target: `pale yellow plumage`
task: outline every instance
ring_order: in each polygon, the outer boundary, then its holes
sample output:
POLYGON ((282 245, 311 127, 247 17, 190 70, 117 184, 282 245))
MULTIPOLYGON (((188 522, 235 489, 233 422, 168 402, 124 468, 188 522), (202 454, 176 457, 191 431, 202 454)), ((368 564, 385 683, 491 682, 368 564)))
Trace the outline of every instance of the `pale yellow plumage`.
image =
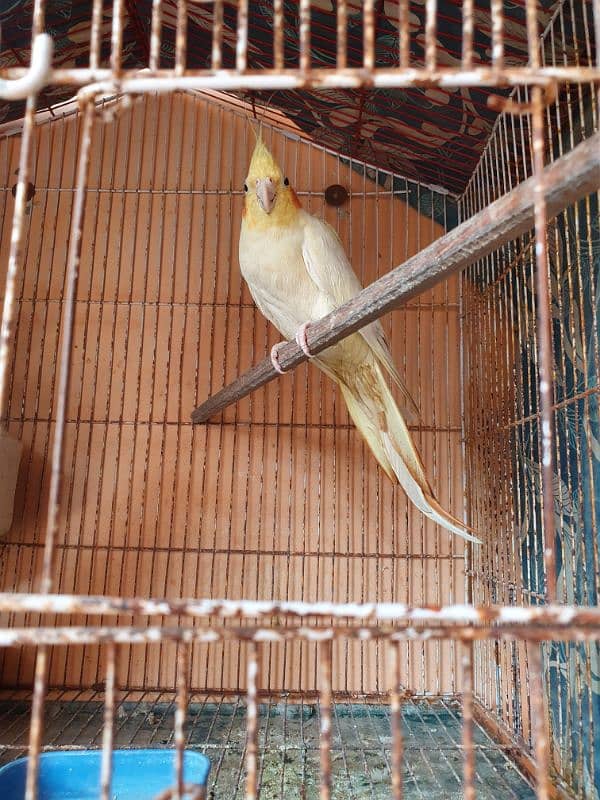
MULTIPOLYGON (((260 138, 254 150, 245 187, 246 193, 239 247, 240 268, 257 306, 287 339, 292 339, 303 323, 316 321, 358 293, 362 287, 351 267, 337 234, 329 225, 305 212, 278 165, 260 138)), ((427 480, 422 462, 410 435, 403 415, 398 408, 386 383, 384 371, 389 374, 400 389, 404 414, 410 419, 418 417, 418 412, 392 361, 381 326, 377 321, 321 353, 313 361, 339 385, 351 415, 381 466, 392 480, 398 480, 414 504, 427 516, 463 538, 476 541, 461 522, 440 507, 427 480)))

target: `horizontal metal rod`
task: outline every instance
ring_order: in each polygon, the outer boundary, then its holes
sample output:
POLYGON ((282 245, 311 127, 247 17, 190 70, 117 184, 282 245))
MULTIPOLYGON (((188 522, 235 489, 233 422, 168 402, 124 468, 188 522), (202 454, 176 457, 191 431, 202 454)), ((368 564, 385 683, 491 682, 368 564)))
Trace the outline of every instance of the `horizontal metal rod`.
POLYGON ((378 627, 374 626, 315 625, 287 627, 280 626, 266 627, 253 626, 237 627, 169 627, 157 626, 139 627, 117 626, 110 627, 74 626, 0 629, 0 647, 79 645, 110 643, 123 644, 157 643, 168 641, 208 644, 226 640, 271 643, 299 640, 318 643, 340 639, 406 641, 447 640, 452 639, 465 641, 482 640, 519 639, 533 642, 550 641, 595 641, 600 639, 600 627, 596 624, 585 626, 565 625, 561 626, 543 625, 517 626, 513 625, 500 628, 479 627, 471 625, 451 625, 432 629, 425 626, 416 627, 411 625, 378 627))
POLYGON ((31 65, 24 73, 17 78, 6 80, 0 79, 0 99, 7 101, 13 101, 26 98, 37 94, 40 89, 48 83, 51 72, 51 68, 53 49, 53 40, 48 34, 40 33, 33 39, 31 55, 31 65))
POLYGON ((444 607, 413 607, 400 603, 349 603, 204 599, 154 599, 52 594, 0 593, 0 612, 27 612, 61 614, 110 615, 127 614, 155 616, 184 615, 196 617, 243 618, 259 619, 286 616, 300 619, 308 617, 366 620, 370 622, 435 626, 460 625, 502 626, 511 625, 598 626, 600 631, 600 607, 589 607, 554 605, 520 607, 516 606, 489 606, 452 605, 444 607))
MULTIPOLYGON (((349 68, 345 69, 319 68, 303 72, 298 69, 273 70, 265 69, 241 72, 234 70, 188 70, 178 77, 172 70, 161 70, 151 73, 147 70, 124 70, 118 80, 109 69, 61 68, 50 71, 47 78, 48 85, 85 86, 85 96, 108 91, 134 94, 208 89, 219 90, 273 90, 370 87, 374 88, 433 87, 437 86, 450 88, 479 86, 498 87, 525 85, 542 85, 557 81, 563 83, 587 83, 600 82, 600 69, 596 67, 574 66, 516 67, 499 70, 490 66, 463 70, 459 68, 428 69, 420 68, 349 68)), ((27 70, 20 67, 11 67, 0 71, 0 79, 21 79, 27 74, 27 70)))
MULTIPOLYGON (((307 328, 306 340, 310 351, 315 354, 334 344, 442 280, 477 261, 533 227, 534 221, 534 194, 535 178, 530 178, 477 214, 437 240, 404 263, 376 281, 351 300, 307 328)), ((600 188, 600 135, 598 132, 544 170, 544 182, 549 220, 566 207, 600 188)), ((208 399, 191 414, 193 423, 202 423, 279 375, 268 358, 208 399)), ((308 359, 296 342, 288 342, 278 350, 280 368, 288 372, 308 359)))

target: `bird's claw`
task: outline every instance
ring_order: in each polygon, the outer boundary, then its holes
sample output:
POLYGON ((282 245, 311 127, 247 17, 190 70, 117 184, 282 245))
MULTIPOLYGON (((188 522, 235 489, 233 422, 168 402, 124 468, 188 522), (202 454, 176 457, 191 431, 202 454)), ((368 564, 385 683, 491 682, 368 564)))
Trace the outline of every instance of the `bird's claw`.
POLYGON ((279 363, 279 358, 278 354, 280 347, 282 347, 284 343, 279 343, 274 345, 271 349, 270 356, 271 362, 275 370, 280 374, 284 374, 288 371, 283 369, 279 363))
POLYGON ((307 338, 307 329, 309 324, 308 322, 301 325, 296 332, 295 337, 296 342, 301 349, 308 358, 312 358, 313 356, 308 345, 307 338))
MULTIPOLYGON (((297 329, 295 336, 295 341, 308 358, 314 357, 309 348, 307 340, 307 328, 309 323, 304 323, 297 329)), ((289 370, 284 370, 279 363, 279 350, 286 342, 281 342, 271 347, 270 357, 273 368, 280 374, 284 374, 289 370)))

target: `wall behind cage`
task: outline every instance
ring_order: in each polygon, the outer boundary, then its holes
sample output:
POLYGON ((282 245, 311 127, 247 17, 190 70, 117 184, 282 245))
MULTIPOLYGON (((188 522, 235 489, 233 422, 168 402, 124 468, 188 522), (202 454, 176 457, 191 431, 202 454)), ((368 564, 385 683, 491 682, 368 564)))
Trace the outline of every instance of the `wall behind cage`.
MULTIPOLYGON (((534 237, 532 233, 510 243, 468 271, 464 279, 467 467, 472 522, 490 531, 489 540, 473 561, 473 590, 476 603, 535 604, 546 602, 543 548, 539 406, 538 333, 534 237)), ((555 444, 554 514, 556 534, 558 601, 566 604, 596 605, 600 586, 598 524, 600 520, 600 442, 598 377, 600 373, 600 207, 597 193, 567 208, 547 226, 548 272, 550 282, 555 444)), ((552 732, 553 765, 583 797, 600 797, 600 695, 597 691, 600 659, 597 643, 554 643, 545 648, 545 677, 552 732)), ((531 174, 531 145, 528 118, 502 115, 460 206, 467 217, 531 174)), ((485 705, 500 714, 514 735, 529 735, 528 654, 523 644, 482 644, 477 648, 476 685, 485 705)), ((561 87, 557 100, 545 110, 547 160, 557 159, 599 128, 597 97, 591 85, 561 87)), ((564 2, 544 40, 543 56, 546 64, 587 63, 591 60, 590 19, 572 3, 564 2)), ((527 101, 526 91, 519 90, 516 100, 527 101)))
MULTIPOLYGON (((66 455, 54 589, 66 593, 356 601, 402 601, 414 604, 460 602, 464 597, 464 549, 407 505, 404 494, 383 476, 350 423, 339 395, 315 367, 305 366, 260 390, 203 427, 190 425, 190 413, 198 402, 262 358, 280 337, 256 310, 239 274, 237 247, 245 174, 254 137, 246 116, 213 100, 182 94, 136 100, 131 108, 118 103, 101 108, 95 121, 76 306, 71 385, 67 404, 66 455)), ((29 212, 11 383, 9 428, 24 441, 13 529, 0 548, 3 590, 36 591, 44 540, 50 452, 57 402, 57 353, 79 128, 77 116, 46 123, 37 129, 33 173, 36 190, 29 212)), ((308 211, 323 215, 339 232, 363 281, 367 284, 441 235, 453 212, 451 202, 423 187, 344 161, 290 135, 266 128, 264 133, 308 211), (324 204, 324 188, 338 182, 352 191, 349 203, 338 210, 324 204)), ((460 516, 463 504, 461 439, 458 290, 454 280, 420 297, 385 321, 395 359, 423 413, 415 437, 442 504, 460 516)), ((405 684, 419 691, 453 691, 455 656, 452 644, 412 645, 404 653, 405 684)), ((263 689, 315 688, 314 649, 292 644, 264 649, 263 689)), ((389 688, 382 683, 384 664, 377 645, 350 644, 337 651, 334 672, 336 689, 373 692, 389 688)), ((230 644, 193 652, 192 686, 236 689, 244 684, 244 649, 230 644)), ((173 687, 174 650, 137 647, 121 657, 119 682, 132 687, 173 687)), ((53 653, 49 679, 54 685, 89 686, 101 679, 103 666, 94 647, 53 653)), ((7 253, 19 136, 0 141, 3 262, 7 253)), ((32 656, 14 652, 1 656, 3 684, 26 685, 32 676, 32 656)))

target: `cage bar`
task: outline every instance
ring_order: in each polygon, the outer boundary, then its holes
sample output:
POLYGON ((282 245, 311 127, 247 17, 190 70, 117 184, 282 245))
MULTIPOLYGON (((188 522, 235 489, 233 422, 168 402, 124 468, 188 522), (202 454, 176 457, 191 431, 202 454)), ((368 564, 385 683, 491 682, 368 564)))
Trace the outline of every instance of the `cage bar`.
POLYGON ((111 51, 110 64, 112 74, 117 77, 121 74, 121 63, 123 43, 123 19, 124 15, 123 0, 113 0, 112 17, 111 51))
POLYGON ((274 50, 274 66, 276 70, 282 70, 285 64, 284 55, 284 9, 283 0, 274 0, 273 9, 274 50))
POLYGON ((425 46, 425 59, 426 69, 432 72, 436 69, 437 63, 437 0, 426 0, 425 46))
MULTIPOLYGON (((23 125, 23 134, 20 152, 17 184, 11 231, 10 248, 6 276, 0 333, 0 415, 4 416, 7 399, 7 384, 9 377, 8 362, 13 333, 12 329, 16 296, 16 283, 21 260, 27 183, 29 175, 34 119, 37 97, 37 93, 33 92, 27 99, 23 125)), ((42 0, 36 0, 33 10, 32 41, 41 34, 44 23, 44 5, 42 0)))
POLYGON ((101 0, 94 0, 92 22, 90 36, 90 69, 95 70, 99 68, 100 46, 100 28, 102 20, 102 4, 101 0))
MULTIPOLYGON (((214 15, 212 33, 212 69, 216 71, 221 69, 222 65, 222 48, 223 26, 223 0, 215 0, 214 7, 214 15)), ((277 69, 284 65, 276 62, 277 69)))
POLYGON ((256 643, 252 642, 248 646, 247 679, 247 730, 246 753, 246 797, 250 800, 255 800, 258 796, 258 761, 257 757, 258 749, 257 741, 258 719, 257 692, 258 664, 256 643))
POLYGON ((113 641, 107 644, 107 659, 105 689, 102 747, 101 780, 101 800, 111 800, 112 763, 113 759, 114 729, 115 697, 116 657, 116 647, 113 641))
POLYGON ((178 649, 177 658, 177 705, 175 713, 175 744, 176 748, 175 771, 175 800, 183 800, 185 790, 184 779, 185 724, 188 700, 188 679, 189 665, 188 648, 187 644, 181 644, 178 649))
POLYGON ((331 711, 332 691, 331 687, 332 673, 332 656, 331 643, 327 641, 322 641, 319 648, 320 684, 319 696, 320 722, 320 767, 321 771, 320 800, 329 800, 332 786, 331 767, 331 756, 332 716, 331 711))
POLYGON ((443 1, 350 4, 341 0, 329 10, 302 0, 294 13, 283 4, 152 2, 151 19, 132 21, 133 5, 114 0, 108 27, 98 0, 90 11, 89 67, 50 62, 51 42, 44 34, 44 2, 35 0, 30 65, 17 54, 0 67, 0 95, 27 98, 22 126, 0 137, 2 252, 8 252, 0 349, 0 413, 7 429, 26 442, 14 528, 3 545, 0 641, 0 680, 11 688, 0 704, 0 755, 4 761, 28 754, 25 800, 36 800, 41 754, 52 749, 101 747, 100 796, 110 798, 116 747, 166 747, 173 750, 174 780, 157 799, 207 796, 209 789, 184 783, 184 749, 203 750, 213 761, 212 792, 258 799, 262 787, 277 785, 280 797, 318 785, 321 797, 357 795, 356 768, 370 797, 385 782, 393 797, 493 793, 495 797, 584 798, 595 788, 597 710, 592 689, 600 630, 595 455, 600 358, 594 273, 600 168, 598 122, 600 6, 563 0, 551 11, 532 0, 523 0, 523 39, 501 0, 484 10, 466 0, 453 28, 443 1), (275 341, 235 271, 235 227, 242 216, 245 157, 252 147, 247 118, 271 93, 301 91, 332 105, 340 152, 317 146, 301 129, 306 120, 269 111, 262 135, 280 159, 305 208, 333 224, 367 290, 308 329, 308 347, 315 354, 391 310, 398 312, 383 323, 401 372, 423 411, 411 430, 444 503, 486 535, 483 547, 462 549, 414 511, 371 465, 339 399, 293 342, 281 347, 281 364, 293 374, 255 393, 277 375, 263 356, 275 341), (481 122, 480 159, 461 197, 356 159, 355 145, 365 147, 380 134, 372 104, 380 88, 415 111, 406 161, 418 157, 426 136, 447 135, 444 102, 468 95, 473 112, 452 152, 470 154, 481 122), (56 121, 33 113, 43 87, 72 87, 78 101, 56 121), (328 207, 323 189, 339 183, 348 188, 346 205, 328 207), (414 100, 424 95, 440 109, 435 130, 414 100), (127 50, 132 29, 144 54, 144 71, 127 50), (197 94, 206 89, 251 96, 252 106, 230 96, 197 94), (360 108, 348 114, 343 99, 360 92, 360 108), (200 407, 187 419, 199 393, 210 398, 200 407), (29 178, 35 179, 36 202, 27 200, 29 178), (187 34, 202 30, 202 50, 187 34))
POLYGON ((337 4, 337 61, 336 59, 337 68, 341 70, 347 68, 347 0, 340 0, 337 4))
POLYGON ((238 25, 237 32, 236 59, 236 69, 238 73, 242 73, 246 70, 247 64, 248 36, 248 0, 240 0, 238 7, 238 14, 237 21, 238 25))
MULTIPOLYGON (((504 67, 504 29, 503 6, 501 0, 493 0, 491 4, 492 32, 492 63, 501 71, 504 67)), ((472 42, 472 30, 470 36, 472 42)))
POLYGON ((473 660, 472 645, 468 643, 463 643, 462 666, 463 701, 462 705, 463 717, 462 727, 463 731, 464 773, 464 794, 465 800, 473 800, 476 796, 474 783, 475 769, 473 735, 473 660))
POLYGON ((398 6, 399 22, 399 62, 401 68, 408 69, 410 62, 410 41, 409 18, 409 0, 399 0, 398 6))
MULTIPOLYGON (((544 559, 546 575, 546 589, 549 602, 556 601, 556 565, 553 487, 554 477, 553 443, 554 437, 552 408, 554 400, 552 390, 552 379, 553 373, 550 310, 550 296, 547 271, 547 233, 546 188, 544 171, 544 149, 543 91, 539 86, 532 89, 532 112, 533 154, 535 213, 536 259, 539 359, 539 387, 541 418, 542 483, 544 524, 544 559)), ((529 21, 533 13, 528 9, 528 28, 534 24, 529 21)), ((537 28, 530 32, 537 42, 537 28)), ((539 63, 539 55, 534 59, 535 63, 539 63)))
POLYGON ((397 643, 391 647, 392 663, 393 687, 391 693, 391 720, 392 742, 392 790, 393 800, 402 800, 403 794, 402 768, 403 764, 403 743, 401 723, 402 713, 401 696, 402 692, 401 675, 401 656, 400 645, 397 643))
MULTIPOLYGON (((364 52, 363 59, 364 68, 369 71, 373 70, 375 63, 376 25, 376 16, 374 0, 365 0, 363 12, 363 48, 364 52)), ((342 12, 340 24, 345 23, 345 14, 342 12)), ((340 45, 340 48, 343 44, 343 39, 340 45)))
POLYGON ((546 728, 546 717, 544 707, 544 692, 540 646, 533 645, 528 648, 530 686, 536 758, 537 779, 536 784, 536 797, 540 800, 549 800, 549 743, 546 728))
POLYGON ((162 0, 153 0, 152 7, 151 34, 149 68, 154 74, 159 70, 160 64, 161 31, 162 25, 162 0))
POLYGON ((300 58, 299 60, 300 74, 306 74, 310 70, 311 62, 310 50, 311 44, 311 5, 309 0, 300 0, 299 5, 299 40, 300 58))
POLYGON ((187 0, 178 0, 177 7, 177 20, 176 43, 176 66, 175 71, 177 75, 181 75, 185 73, 187 50, 187 0))

